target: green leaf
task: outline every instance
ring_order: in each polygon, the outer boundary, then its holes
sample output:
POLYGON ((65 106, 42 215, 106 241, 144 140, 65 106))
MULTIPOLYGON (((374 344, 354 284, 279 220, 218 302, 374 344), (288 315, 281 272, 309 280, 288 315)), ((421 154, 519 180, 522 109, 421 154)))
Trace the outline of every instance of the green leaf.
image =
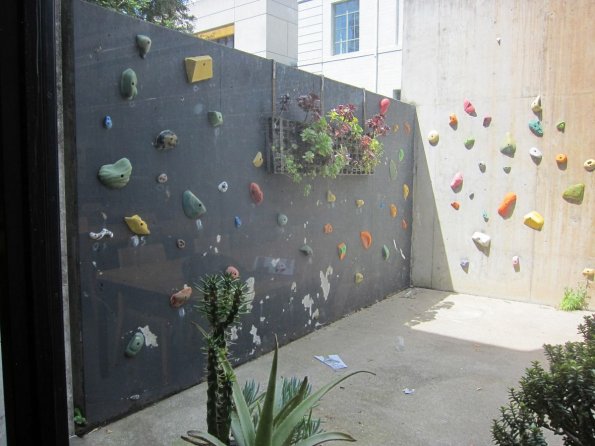
POLYGON ((316 434, 295 444, 294 446, 315 446, 322 443, 330 441, 340 441, 355 442, 356 440, 348 434, 339 432, 325 432, 316 434))
POLYGON ((367 373, 372 375, 376 375, 374 373, 367 371, 356 371, 338 378, 324 386, 312 394, 301 403, 289 414, 286 417, 277 428, 273 434, 273 444, 283 444, 292 433, 296 425, 300 423, 306 413, 315 406, 320 399, 333 388, 340 383, 350 377, 360 373, 367 373))
POLYGON ((287 402, 279 413, 275 418, 274 422, 274 426, 278 426, 299 404, 300 402, 304 400, 308 389, 308 382, 306 377, 303 381, 297 394, 287 402))
POLYGON ((182 439, 192 444, 197 445, 205 445, 205 440, 209 445, 216 446, 226 446, 225 443, 221 442, 218 438, 206 432, 198 431, 188 431, 187 434, 189 436, 181 436, 182 439))
POLYGON ((260 417, 256 434, 256 445, 261 446, 272 446, 273 423, 276 381, 278 357, 278 345, 276 340, 275 345, 275 349, 267 388, 266 395, 260 417))

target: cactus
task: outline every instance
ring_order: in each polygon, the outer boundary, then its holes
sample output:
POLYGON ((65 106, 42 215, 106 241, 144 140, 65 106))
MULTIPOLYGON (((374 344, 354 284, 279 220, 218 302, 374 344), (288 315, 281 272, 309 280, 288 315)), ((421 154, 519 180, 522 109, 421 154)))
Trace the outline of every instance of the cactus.
POLYGON ((203 299, 198 306, 199 311, 204 315, 209 323, 211 329, 207 332, 195 323, 205 338, 206 342, 207 368, 207 420, 208 432, 227 445, 229 444, 229 436, 231 424, 232 398, 232 377, 226 372, 221 363, 221 357, 228 358, 228 331, 231 326, 238 321, 240 315, 247 312, 249 301, 246 296, 247 292, 246 285, 237 278, 233 278, 230 273, 206 275, 196 287, 203 294, 203 299))

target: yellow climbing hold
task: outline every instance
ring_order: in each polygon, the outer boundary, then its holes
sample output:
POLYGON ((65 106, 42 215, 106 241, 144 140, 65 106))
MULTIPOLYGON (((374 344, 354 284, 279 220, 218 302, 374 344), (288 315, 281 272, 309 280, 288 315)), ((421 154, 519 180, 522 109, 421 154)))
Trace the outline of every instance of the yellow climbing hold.
POLYGON ((355 202, 357 207, 360 208, 364 206, 364 200, 360 199, 357 199, 355 202))
POLYGON ((334 203, 336 201, 336 197, 329 189, 327 192, 327 201, 330 203, 334 203))
POLYGON ((213 77, 213 62, 211 57, 207 55, 203 55, 205 56, 189 57, 185 58, 185 65, 187 77, 187 82, 192 83, 209 79, 213 77))
POLYGON ((407 184, 403 184, 403 196, 405 200, 407 200, 410 190, 407 184))
POLYGON ((252 162, 254 166, 258 168, 262 166, 263 164, 263 157, 261 152, 259 151, 254 158, 252 162))
POLYGON ((139 235, 149 235, 150 233, 147 224, 143 221, 139 215, 134 215, 130 217, 124 217, 126 223, 132 232, 139 235))
POLYGON ((396 218, 398 214, 398 210, 396 205, 395 204, 391 204, 390 207, 390 214, 392 218, 396 218))
POLYGON ((358 272, 357 274, 356 272, 354 279, 356 284, 360 284, 362 282, 364 278, 363 274, 358 272))
POLYGON ((541 230, 543 226, 544 222, 544 219, 542 215, 535 211, 530 212, 524 216, 524 224, 533 229, 537 230, 541 230))

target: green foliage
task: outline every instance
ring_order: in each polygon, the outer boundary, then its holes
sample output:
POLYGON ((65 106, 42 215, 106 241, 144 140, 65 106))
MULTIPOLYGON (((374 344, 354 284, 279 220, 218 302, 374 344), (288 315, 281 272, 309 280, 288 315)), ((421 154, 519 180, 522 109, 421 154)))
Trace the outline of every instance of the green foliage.
POLYGON ((88 423, 86 419, 82 414, 81 410, 78 408, 74 408, 74 415, 73 420, 76 425, 80 426, 84 426, 88 423))
POLYGON ((547 444, 544 439, 542 429, 546 429, 563 437, 565 445, 580 446, 592 445, 595 438, 595 320, 593 316, 586 316, 584 325, 579 325, 579 332, 583 334, 584 342, 569 342, 563 345, 544 345, 545 353, 549 363, 549 370, 545 370, 539 362, 534 362, 520 381, 520 390, 510 389, 509 404, 501 408, 501 417, 493 422, 492 433, 495 443, 501 446, 541 446, 547 444))
POLYGON ((190 33, 193 31, 193 22, 196 18, 189 13, 188 8, 189 0, 88 0, 103 7, 111 9, 130 16, 169 28, 190 33))
MULTIPOLYGON (((312 394, 307 395, 309 386, 307 378, 301 381, 296 394, 294 387, 296 383, 289 383, 285 389, 278 390, 277 373, 278 349, 276 345, 266 392, 257 420, 254 416, 254 402, 248 403, 241 388, 234 378, 233 383, 233 396, 235 407, 232 417, 232 430, 234 438, 239 446, 314 446, 329 441, 341 440, 346 441, 355 441, 350 435, 338 432, 319 432, 293 443, 292 436, 303 422, 305 417, 324 395, 341 382, 355 374, 371 372, 358 371, 339 377, 312 394), (283 396, 289 399, 283 403, 283 396), (279 396, 278 391, 282 393, 279 401, 279 396)), ((182 439, 196 445, 206 444, 216 446, 226 446, 221 441, 208 433, 197 431, 189 431, 182 439)), ((233 374, 233 370, 226 357, 222 356, 221 361, 227 373, 233 374)), ((253 388, 248 394, 254 395, 253 388)))
POLYGON ((583 310, 587 308, 587 301, 588 297, 587 288, 583 285, 579 285, 575 288, 565 288, 563 298, 560 304, 560 309, 564 311, 570 311, 583 310))
POLYGON ((240 315, 247 312, 249 301, 246 296, 247 291, 246 284, 228 274, 229 273, 204 276, 197 288, 203 294, 203 299, 196 308, 206 317, 210 325, 210 332, 195 324, 206 339, 207 369, 207 420, 208 432, 225 444, 229 444, 229 437, 231 422, 233 372, 226 370, 222 363, 222 357, 227 361, 228 349, 227 341, 229 328, 238 321, 240 315))

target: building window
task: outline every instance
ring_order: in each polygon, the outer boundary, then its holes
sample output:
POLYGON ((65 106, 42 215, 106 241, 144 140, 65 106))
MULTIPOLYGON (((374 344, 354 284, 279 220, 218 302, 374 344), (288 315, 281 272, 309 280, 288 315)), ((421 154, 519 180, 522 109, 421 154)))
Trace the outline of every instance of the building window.
POLYGON ((333 32, 334 38, 334 54, 341 54, 358 51, 359 49, 359 0, 350 0, 338 3, 333 5, 333 10, 334 28, 333 32))
POLYGON ((209 40, 213 42, 221 44, 230 48, 234 48, 234 37, 235 29, 234 24, 231 24, 196 33, 195 36, 204 39, 209 40))

